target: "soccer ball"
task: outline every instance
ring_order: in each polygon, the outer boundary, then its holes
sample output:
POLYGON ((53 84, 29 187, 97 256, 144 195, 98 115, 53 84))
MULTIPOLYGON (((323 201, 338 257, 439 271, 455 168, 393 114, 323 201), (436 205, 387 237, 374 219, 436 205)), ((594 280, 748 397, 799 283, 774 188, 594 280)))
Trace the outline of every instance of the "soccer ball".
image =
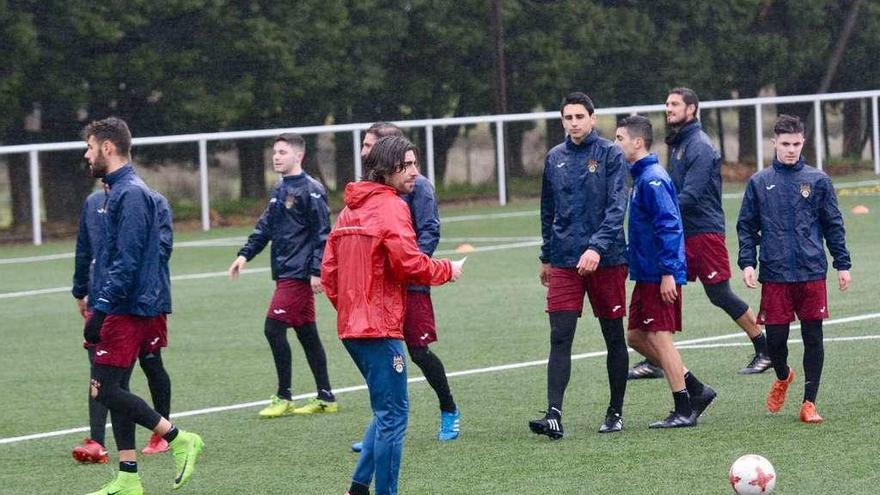
POLYGON ((737 459, 730 468, 728 478, 734 492, 739 495, 768 494, 772 492, 776 484, 776 475, 775 470, 771 463, 765 458, 759 455, 751 454, 747 454, 737 459))

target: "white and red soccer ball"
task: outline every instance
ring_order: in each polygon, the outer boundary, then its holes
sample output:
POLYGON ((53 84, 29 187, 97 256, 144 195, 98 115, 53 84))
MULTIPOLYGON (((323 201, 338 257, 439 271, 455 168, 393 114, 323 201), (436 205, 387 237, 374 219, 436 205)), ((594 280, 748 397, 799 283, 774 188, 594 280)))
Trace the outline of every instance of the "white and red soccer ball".
POLYGON ((775 470, 771 463, 765 458, 759 455, 751 454, 747 454, 737 459, 730 468, 728 478, 734 492, 739 495, 759 495, 771 493, 775 487, 777 480, 775 470))

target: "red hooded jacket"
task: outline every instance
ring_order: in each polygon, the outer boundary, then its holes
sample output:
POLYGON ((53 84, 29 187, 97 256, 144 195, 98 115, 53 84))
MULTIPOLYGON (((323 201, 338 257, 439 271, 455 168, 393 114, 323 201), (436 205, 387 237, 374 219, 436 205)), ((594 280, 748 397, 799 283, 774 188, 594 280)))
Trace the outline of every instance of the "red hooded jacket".
POLYGON ((393 187, 369 181, 347 184, 344 195, 345 206, 327 240, 321 270, 321 279, 326 295, 337 310, 337 331, 340 339, 379 338, 403 339, 402 328, 405 310, 406 287, 411 284, 426 285, 440 285, 451 280, 452 270, 449 260, 435 260, 422 253, 417 245, 409 208, 393 187))

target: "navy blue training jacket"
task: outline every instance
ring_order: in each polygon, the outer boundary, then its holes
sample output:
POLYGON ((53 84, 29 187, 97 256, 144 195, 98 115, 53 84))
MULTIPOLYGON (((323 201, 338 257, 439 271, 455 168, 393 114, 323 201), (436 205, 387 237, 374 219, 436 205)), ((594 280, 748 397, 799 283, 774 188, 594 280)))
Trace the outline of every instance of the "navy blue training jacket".
POLYGON ((703 132, 701 124, 697 119, 683 126, 670 142, 670 150, 669 173, 678 192, 678 198, 686 237, 700 233, 725 233, 725 220, 722 205, 722 180, 720 171, 722 160, 720 154, 713 146, 707 134, 703 132))
POLYGON ((88 296, 88 306, 91 307, 96 297, 95 290, 97 289, 93 283, 94 279, 92 275, 94 260, 100 256, 100 251, 103 247, 106 228, 104 224, 106 219, 104 214, 107 195, 102 189, 89 195, 85 201, 80 216, 75 253, 75 264, 71 294, 76 298, 81 299, 88 296))
POLYGON ((599 137, 594 129, 579 145, 573 143, 568 136, 564 142, 549 150, 545 159, 541 196, 541 226, 543 242, 540 255, 541 262, 557 267, 575 267, 581 256, 589 247, 601 254, 599 266, 612 266, 626 263, 626 245, 623 227, 627 199, 625 187, 626 177, 626 165, 620 149, 610 141, 599 137))
POLYGON ((103 248, 95 242, 100 236, 89 240, 95 257, 92 282, 96 297, 90 303, 95 310, 110 314, 127 314, 150 317, 172 312, 169 263, 173 243, 171 211, 164 196, 150 189, 136 174, 130 163, 102 179, 110 188, 103 211, 96 210, 98 224, 103 223, 105 230, 103 248))
POLYGON ((739 244, 738 264, 741 269, 750 266, 759 268, 759 282, 799 282, 826 279, 827 263, 823 240, 833 258, 833 267, 838 270, 849 270, 851 266, 850 255, 846 247, 844 222, 830 178, 823 172, 806 164, 802 158, 794 165, 788 166, 774 160, 772 166, 753 175, 749 181, 744 197, 737 225, 739 244))
MULTIPOLYGON (((428 256, 432 256, 439 242, 440 236, 440 224, 439 213, 433 186, 426 177, 419 175, 416 179, 413 192, 403 196, 410 209, 414 229, 419 250, 428 256)), ((430 286, 410 285, 407 290, 422 292, 430 292, 430 286)))
POLYGON ((630 171, 633 177, 633 187, 629 206, 630 212, 628 227, 629 243, 628 247, 629 273, 631 280, 655 283, 660 283, 663 275, 672 274, 677 285, 685 285, 687 280, 683 227, 675 188, 666 170, 660 165, 657 156, 653 153, 630 165, 630 171))
POLYGON ((320 276, 320 268, 326 241, 330 231, 329 207, 325 187, 304 172, 298 175, 286 176, 273 188, 268 205, 257 221, 255 228, 238 254, 250 261, 264 249, 267 243, 272 242, 271 251, 271 271, 273 280, 284 279, 294 279, 307 280, 312 276, 320 276))

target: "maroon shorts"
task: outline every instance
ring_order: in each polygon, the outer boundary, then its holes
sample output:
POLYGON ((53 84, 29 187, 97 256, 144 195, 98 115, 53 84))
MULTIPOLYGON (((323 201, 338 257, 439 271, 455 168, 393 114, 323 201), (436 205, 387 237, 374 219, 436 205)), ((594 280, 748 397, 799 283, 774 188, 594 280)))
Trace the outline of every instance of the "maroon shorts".
POLYGON ((281 279, 276 281, 276 289, 274 293, 267 312, 267 318, 281 321, 290 326, 298 326, 315 322, 315 313, 314 294, 309 281, 293 279, 281 279))
POLYGON ((829 317, 829 312, 827 307, 826 280, 815 280, 813 281, 788 283, 766 282, 762 284, 760 308, 758 316, 758 323, 774 325, 790 323, 795 320, 795 313, 800 321, 823 320, 829 317))
POLYGON ((677 332, 682 330, 682 286, 677 286, 678 296, 673 305, 663 302, 660 295, 660 284, 638 281, 633 290, 629 310, 628 330, 640 330, 652 332, 664 331, 677 332))
POLYGON ((95 354, 94 363, 110 366, 127 368, 133 365, 139 355, 155 352, 167 346, 167 315, 161 315, 150 317, 131 315, 117 315, 111 314, 106 316, 100 331, 100 341, 95 347, 95 354))
POLYGON ((404 338, 405 342, 408 347, 424 347, 437 340, 435 320, 432 302, 430 293, 424 292, 408 291, 406 299, 406 309, 404 321, 404 338))
POLYGON ((625 286, 628 273, 628 265, 623 264, 607 267, 600 267, 593 273, 583 277, 579 275, 576 268, 567 268, 551 267, 550 284, 547 296, 547 312, 570 311, 576 311, 582 314, 585 292, 588 297, 595 317, 606 319, 614 319, 623 317, 626 313, 626 291, 625 286))
POLYGON ((689 281, 695 281, 698 277, 703 285, 712 285, 726 281, 731 278, 730 264, 724 234, 718 233, 702 233, 685 238, 685 250, 688 273, 687 277, 689 281))

